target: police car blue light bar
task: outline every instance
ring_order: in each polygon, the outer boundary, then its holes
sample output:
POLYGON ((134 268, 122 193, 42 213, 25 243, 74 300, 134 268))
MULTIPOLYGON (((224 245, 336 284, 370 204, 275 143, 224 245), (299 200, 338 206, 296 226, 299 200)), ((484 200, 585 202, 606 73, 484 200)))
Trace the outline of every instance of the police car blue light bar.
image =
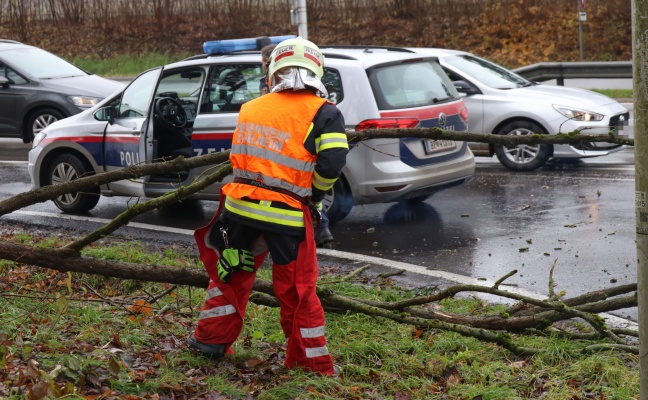
POLYGON ((204 42, 203 47, 204 52, 210 55, 228 53, 237 51, 254 50, 259 50, 266 45, 271 44, 278 44, 282 41, 298 37, 294 35, 285 35, 283 36, 279 36, 251 38, 236 39, 212 41, 204 42))

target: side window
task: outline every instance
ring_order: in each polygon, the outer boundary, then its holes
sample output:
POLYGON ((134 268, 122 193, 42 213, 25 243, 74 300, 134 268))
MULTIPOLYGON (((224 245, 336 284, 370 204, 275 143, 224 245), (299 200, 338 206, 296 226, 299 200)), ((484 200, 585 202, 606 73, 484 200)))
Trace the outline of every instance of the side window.
POLYGON ((187 114, 189 121, 194 120, 196 116, 200 94, 205 78, 205 70, 199 67, 195 67, 190 69, 184 70, 163 76, 159 83, 155 94, 155 98, 162 97, 169 97, 178 100, 182 105, 187 114))
POLYGON ((340 103, 343 99, 343 91, 341 77, 338 71, 333 69, 325 68, 324 76, 322 78, 322 82, 325 86, 328 92, 327 100, 331 101, 332 103, 336 104, 340 103))
POLYGON ((1 63, 0 64, 0 74, 8 79, 10 84, 17 85, 27 84, 25 83, 29 82, 21 76, 16 72, 7 66, 1 63))
POLYGON ((260 62, 257 64, 224 64, 213 66, 211 69, 202 94, 200 109, 200 113, 214 113, 239 112, 242 104, 255 98, 260 96, 260 84, 263 77, 263 73, 260 62))
POLYGON ((138 77, 127 87, 122 96, 118 116, 120 118, 136 118, 146 116, 147 117, 153 94, 161 69, 156 69, 145 72, 138 77))

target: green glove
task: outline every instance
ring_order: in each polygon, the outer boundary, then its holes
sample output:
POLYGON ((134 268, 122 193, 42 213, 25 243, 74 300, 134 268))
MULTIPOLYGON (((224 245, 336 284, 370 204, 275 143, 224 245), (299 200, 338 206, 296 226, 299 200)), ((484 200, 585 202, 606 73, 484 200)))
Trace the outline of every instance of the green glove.
POLYGON ((217 264, 218 273, 220 280, 224 283, 229 282, 233 273, 239 270, 242 270, 248 272, 254 272, 254 258, 251 252, 247 250, 228 248, 223 250, 217 264))

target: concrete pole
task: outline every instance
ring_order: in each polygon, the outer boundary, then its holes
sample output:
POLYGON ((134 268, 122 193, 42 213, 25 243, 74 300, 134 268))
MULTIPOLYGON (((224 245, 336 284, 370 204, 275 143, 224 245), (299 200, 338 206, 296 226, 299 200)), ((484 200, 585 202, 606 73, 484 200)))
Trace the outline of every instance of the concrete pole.
POLYGON ((637 267, 639 340, 640 360, 640 400, 648 400, 648 271, 648 117, 648 0, 632 0, 632 33, 633 77, 634 126, 635 144, 635 175, 636 219, 637 267))
POLYGON ((583 59, 583 51, 582 30, 582 25, 581 14, 582 10, 581 5, 581 0, 577 0, 578 6, 578 10, 579 30, 579 50, 580 60, 582 63, 583 59))
POLYGON ((306 0, 291 0, 291 25, 298 25, 298 35, 304 39, 308 39, 307 21, 307 17, 306 0))

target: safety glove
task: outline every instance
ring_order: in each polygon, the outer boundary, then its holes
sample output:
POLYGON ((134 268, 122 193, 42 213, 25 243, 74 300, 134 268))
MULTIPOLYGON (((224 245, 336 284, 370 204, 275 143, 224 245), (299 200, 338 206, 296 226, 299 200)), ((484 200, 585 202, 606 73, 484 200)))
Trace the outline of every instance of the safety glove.
POLYGON ((229 283, 233 273, 240 270, 248 272, 254 272, 254 257, 250 251, 242 249, 226 248, 228 249, 223 250, 217 264, 218 273, 220 280, 224 283, 229 283))
POLYGON ((313 227, 316 227, 320 225, 322 218, 322 214, 323 206, 322 201, 321 201, 314 203, 310 200, 308 203, 309 211, 310 209, 313 225, 313 227))

